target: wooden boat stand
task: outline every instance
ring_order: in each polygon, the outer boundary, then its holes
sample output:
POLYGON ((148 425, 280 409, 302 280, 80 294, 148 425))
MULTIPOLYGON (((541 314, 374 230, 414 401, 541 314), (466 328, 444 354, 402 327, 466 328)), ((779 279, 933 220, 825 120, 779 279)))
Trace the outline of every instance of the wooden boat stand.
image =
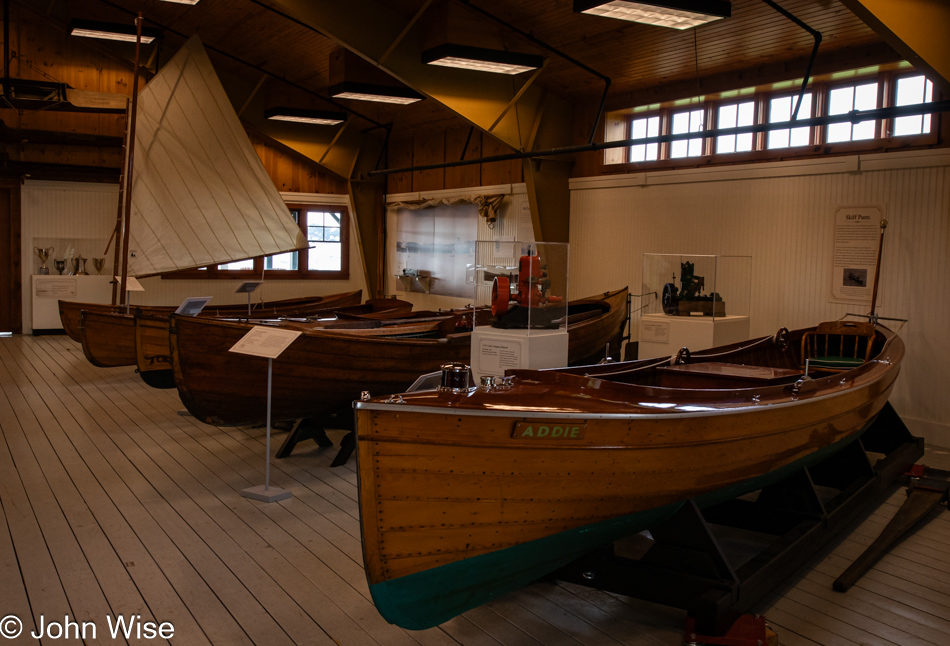
POLYGON ((893 485, 923 454, 923 439, 912 436, 889 402, 876 419, 867 426, 861 438, 822 462, 799 470, 754 494, 737 498, 701 510, 690 500, 673 517, 651 530, 652 544, 640 535, 630 537, 651 545, 637 558, 630 558, 626 539, 589 554, 552 573, 549 577, 687 610, 695 625, 695 632, 704 635, 723 635, 745 613, 863 511, 865 507, 893 485), (873 466, 871 453, 883 455, 873 466), (737 555, 736 546, 742 546, 746 553, 737 555), (757 549, 750 555, 749 546, 755 544, 757 549))
POLYGON ((833 589, 840 592, 845 592, 855 583, 904 535, 941 503, 947 503, 950 492, 950 472, 916 464, 903 476, 908 480, 907 499, 879 536, 833 583, 833 589))
MULTIPOLYGON (((275 455, 278 459, 290 456, 297 443, 310 439, 315 440, 319 447, 330 447, 334 444, 327 436, 324 429, 328 427, 333 428, 352 429, 352 413, 348 408, 345 415, 339 414, 320 419, 314 418, 301 419, 295 420, 282 444, 275 455)), ((331 466, 338 466, 345 463, 353 449, 352 430, 341 441, 340 449, 331 466)))

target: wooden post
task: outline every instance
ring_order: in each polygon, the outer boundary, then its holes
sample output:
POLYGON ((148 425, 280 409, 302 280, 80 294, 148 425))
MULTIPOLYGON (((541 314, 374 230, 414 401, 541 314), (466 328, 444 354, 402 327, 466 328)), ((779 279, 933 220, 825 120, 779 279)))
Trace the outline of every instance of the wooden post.
POLYGON ((129 121, 125 176, 124 192, 125 204, 124 221, 122 243, 122 251, 123 255, 121 277, 122 287, 120 291, 120 304, 125 304, 127 291, 126 286, 128 270, 131 206, 132 184, 133 176, 135 133, 139 73, 142 24, 143 17, 140 11, 136 20, 137 32, 131 106, 129 121))
POLYGON ((875 312, 877 295, 879 286, 881 262, 882 256, 884 232, 887 225, 887 220, 882 218, 879 243, 879 247, 877 256, 874 281, 872 292, 872 300, 870 314, 872 322, 875 312))

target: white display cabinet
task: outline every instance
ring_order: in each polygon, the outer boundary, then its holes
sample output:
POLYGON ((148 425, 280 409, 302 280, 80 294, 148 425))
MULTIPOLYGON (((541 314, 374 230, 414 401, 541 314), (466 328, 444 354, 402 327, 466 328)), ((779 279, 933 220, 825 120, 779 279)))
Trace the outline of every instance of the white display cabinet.
POLYGON ((567 365, 568 355, 567 315, 568 297, 568 243, 530 243, 514 241, 486 241, 476 243, 474 265, 470 267, 469 276, 474 288, 475 323, 472 338, 471 367, 476 382, 484 376, 503 376, 506 369, 525 368, 555 368, 567 365), (485 315, 485 308, 490 308, 491 316, 485 315))
POLYGON ((674 355, 684 346, 692 352, 748 339, 750 334, 751 256, 692 255, 677 254, 644 254, 641 293, 655 293, 656 297, 645 306, 640 317, 638 355, 640 359, 654 358, 674 355))

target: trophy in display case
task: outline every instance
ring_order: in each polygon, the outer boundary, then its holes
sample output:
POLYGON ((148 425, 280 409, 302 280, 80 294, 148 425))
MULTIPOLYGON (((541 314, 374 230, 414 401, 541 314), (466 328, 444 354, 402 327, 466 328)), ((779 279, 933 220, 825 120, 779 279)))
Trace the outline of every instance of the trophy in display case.
POLYGON ((74 264, 75 271, 75 275, 88 275, 85 266, 87 259, 80 255, 73 260, 74 264))
POLYGON ((41 261, 41 266, 39 270, 39 274, 44 275, 49 275, 49 269, 46 264, 47 261, 54 250, 54 247, 42 248, 38 247, 34 247, 34 251, 41 261))
POLYGON ((104 257, 102 258, 94 258, 92 259, 94 267, 97 273, 97 275, 101 275, 104 267, 105 259, 104 257))
POLYGON ((59 275, 62 275, 66 265, 65 259, 55 259, 54 262, 55 267, 57 270, 59 275))

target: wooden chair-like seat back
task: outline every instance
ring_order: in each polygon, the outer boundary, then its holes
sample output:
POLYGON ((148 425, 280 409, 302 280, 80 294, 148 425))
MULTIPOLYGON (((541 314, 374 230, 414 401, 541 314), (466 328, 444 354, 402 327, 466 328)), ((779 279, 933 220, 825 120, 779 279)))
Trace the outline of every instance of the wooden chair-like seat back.
POLYGON ((870 360, 875 336, 874 326, 869 322, 833 321, 819 324, 815 330, 808 332, 803 336, 801 357, 803 369, 807 368, 829 372, 841 372, 849 370, 870 360))

